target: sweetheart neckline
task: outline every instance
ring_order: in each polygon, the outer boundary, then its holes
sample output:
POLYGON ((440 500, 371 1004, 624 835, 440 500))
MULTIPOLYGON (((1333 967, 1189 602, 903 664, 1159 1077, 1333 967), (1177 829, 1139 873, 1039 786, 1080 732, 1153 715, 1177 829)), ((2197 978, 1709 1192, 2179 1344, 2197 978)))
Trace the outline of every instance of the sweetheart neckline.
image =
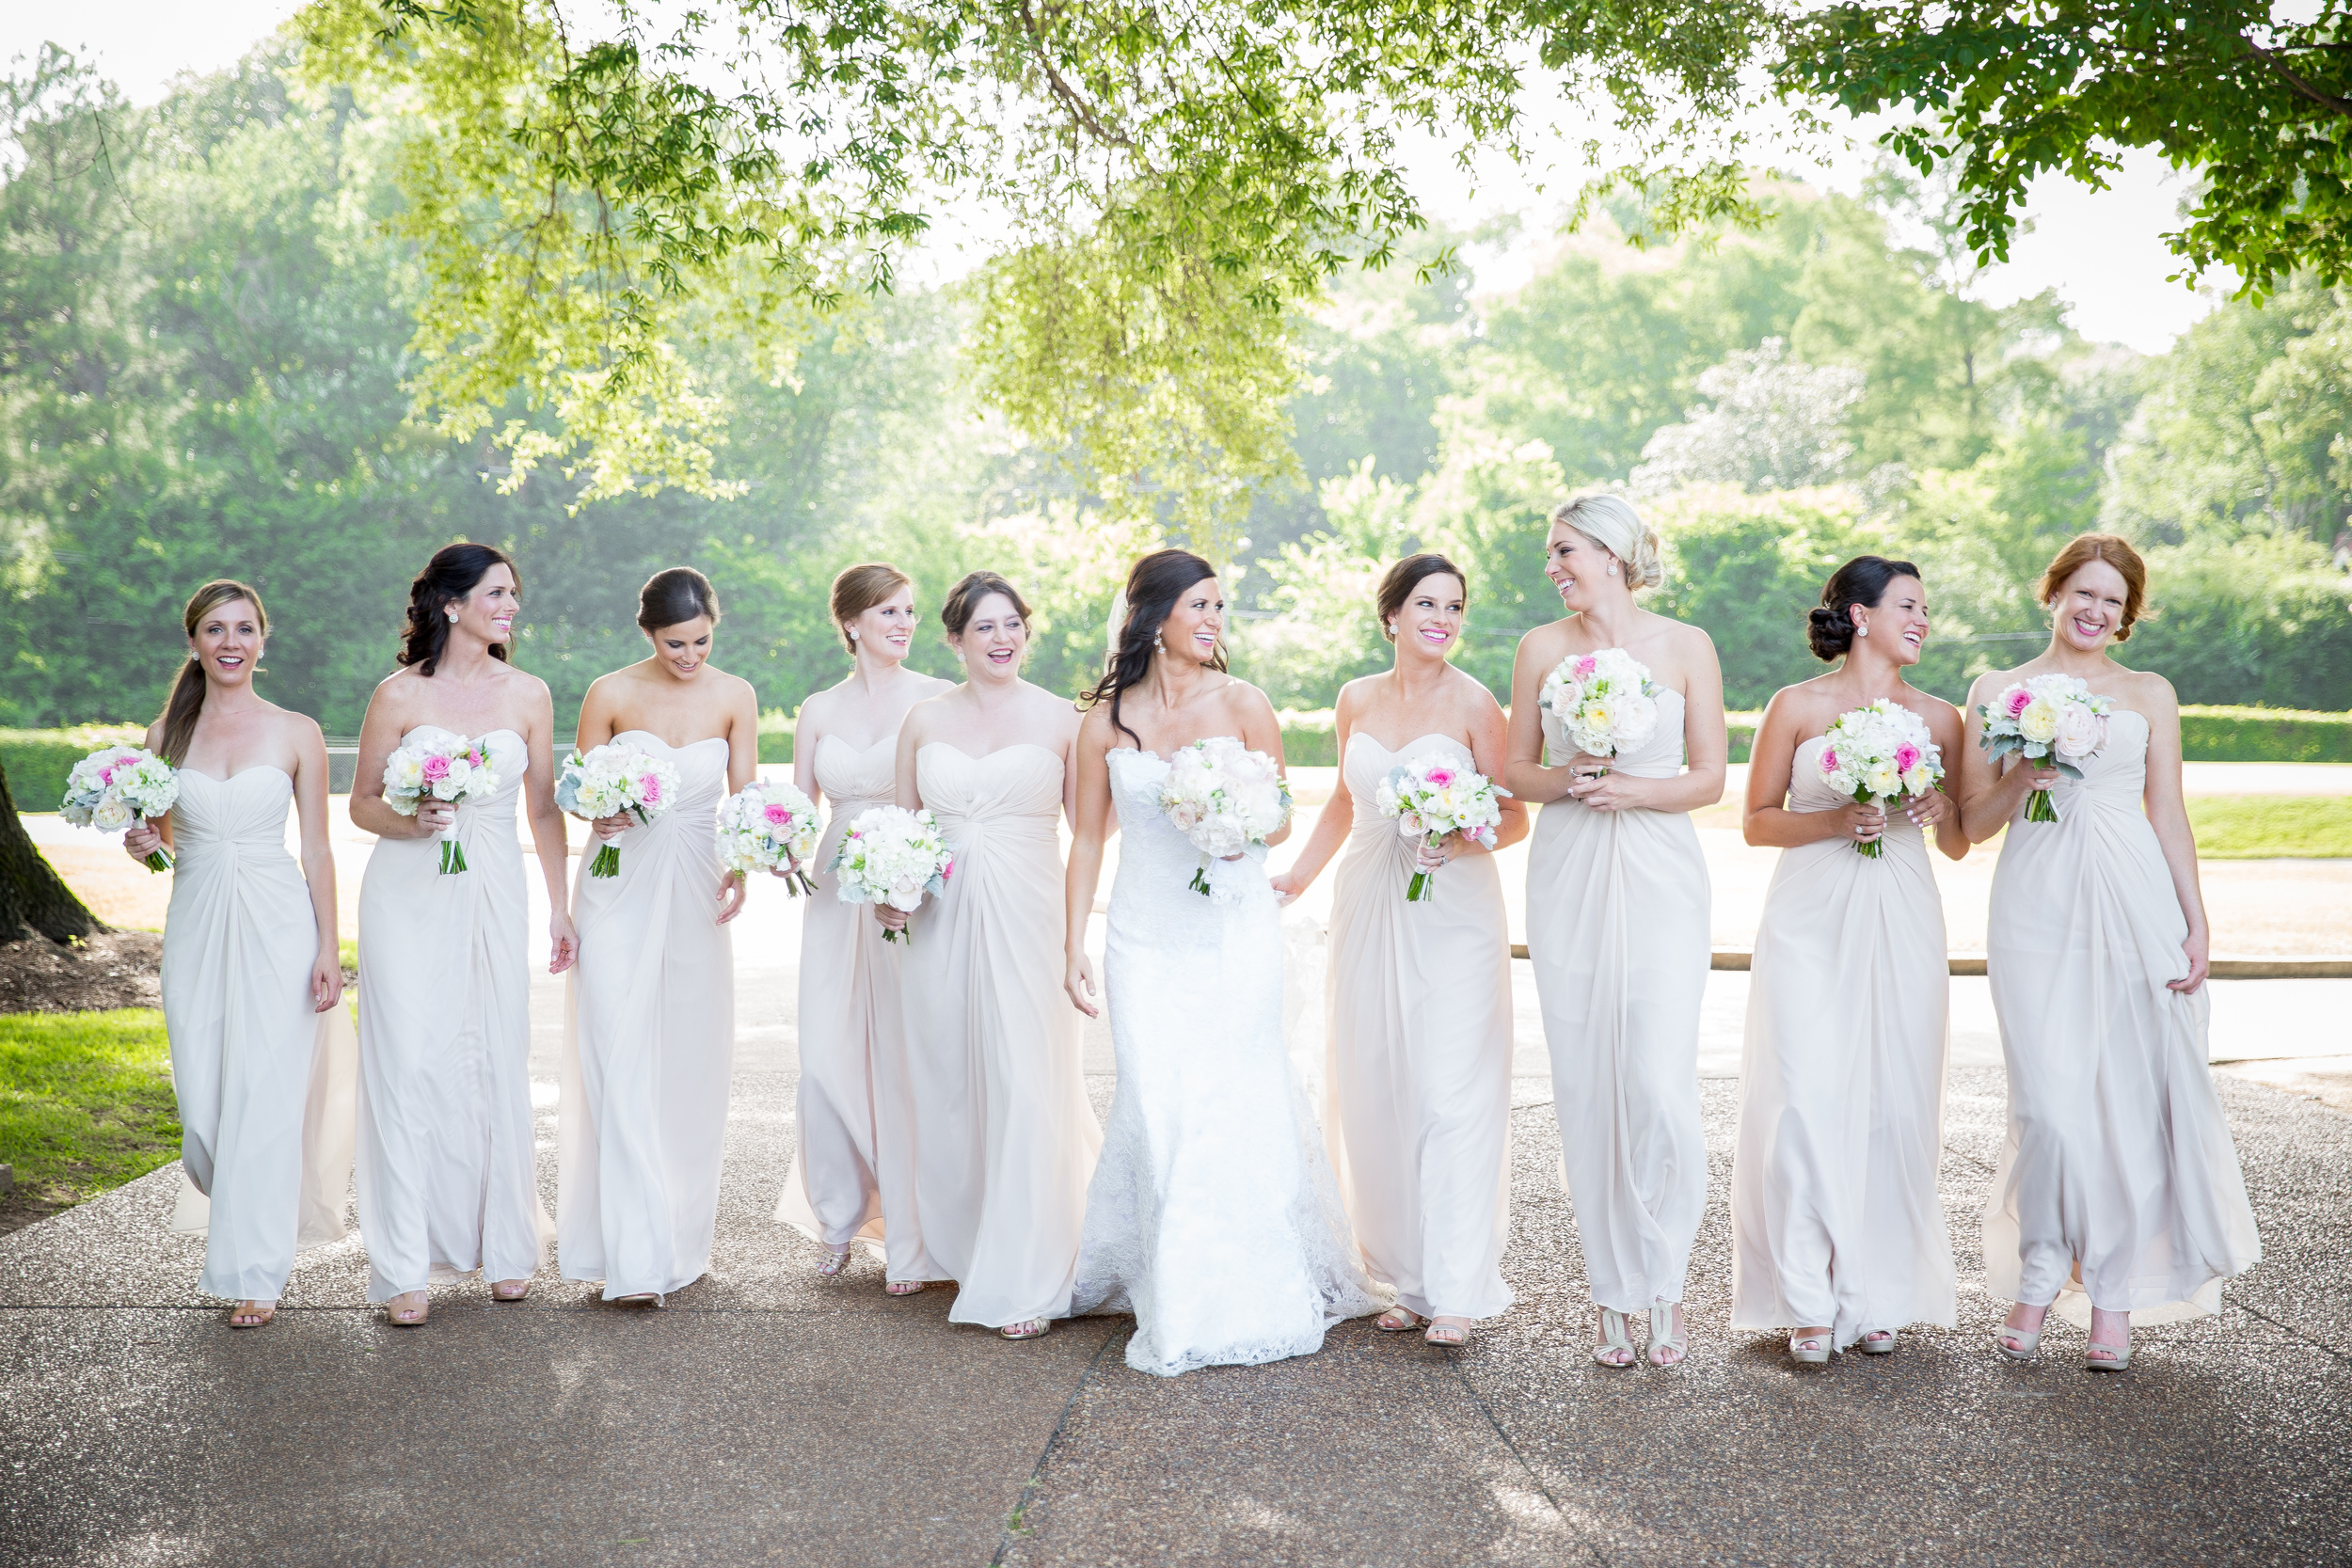
POLYGON ((896 744, 898 737, 895 734, 883 737, 864 747, 856 746, 835 734, 828 733, 820 737, 818 743, 818 750, 827 742, 838 744, 850 750, 855 754, 862 757, 883 746, 896 744))
POLYGON ((192 768, 183 766, 178 772, 192 775, 224 786, 250 773, 262 770, 276 771, 292 783, 294 775, 274 764, 256 764, 238 770, 226 778, 218 778, 192 768))
POLYGON ((726 744, 727 737, 723 736, 707 736, 687 743, 683 746, 673 745, 652 732, 640 729, 615 732, 613 739, 617 741, 623 735, 639 735, 654 740, 667 750, 674 752, 682 752, 714 740, 726 744))
POLYGON ((1467 753, 1471 748, 1454 736, 1438 732, 1425 732, 1411 738, 1401 747, 1391 748, 1379 741, 1375 737, 1361 730, 1351 732, 1349 745, 1353 745, 1358 740, 1363 740, 1392 756, 1404 755, 1422 740, 1436 739, 1454 745, 1467 753))
POLYGON ((990 752, 975 757, 948 742, 934 741, 927 743, 918 748, 917 755, 933 749, 944 748, 976 764, 1023 749, 1036 751, 1057 762, 1063 760, 1050 749, 1037 743, 1023 741, 997 748, 990 752))
MULTIPOLYGON (((471 738, 463 733, 434 723, 421 723, 403 733, 401 739, 403 745, 410 737, 425 730, 433 730, 463 739, 471 738)), ((523 736, 510 727, 501 726, 482 733, 478 738, 485 740, 491 736, 502 734, 510 736, 519 744, 523 743, 523 736)))

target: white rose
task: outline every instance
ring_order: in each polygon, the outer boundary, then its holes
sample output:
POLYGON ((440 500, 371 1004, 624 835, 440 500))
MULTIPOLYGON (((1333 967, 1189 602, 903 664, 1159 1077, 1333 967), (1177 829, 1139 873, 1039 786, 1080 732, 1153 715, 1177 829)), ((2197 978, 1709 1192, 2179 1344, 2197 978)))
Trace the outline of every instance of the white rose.
POLYGON ((1658 712, 1656 702, 1646 695, 1635 691, 1619 699, 1617 721, 1613 727, 1623 747, 1637 746, 1646 741, 1656 730, 1658 712))
POLYGON ((2059 708, 2046 697, 2037 696, 2018 716, 2017 722, 2020 734, 2027 740, 2037 743, 2048 743, 2057 733, 2059 723, 2059 708))
POLYGON ((1891 763, 1882 762, 1870 766, 1863 776, 1862 784, 1874 797, 1884 798, 1895 796, 1901 790, 1901 777, 1891 763))
POLYGON ((91 815, 91 824, 100 830, 111 832, 130 827, 134 815, 130 807, 119 799, 107 797, 97 804, 91 815))
POLYGON ((2106 721, 2085 704, 2066 704, 2058 712, 2052 745, 2057 754, 2071 762, 2079 762, 2097 751, 2106 739, 2106 721))

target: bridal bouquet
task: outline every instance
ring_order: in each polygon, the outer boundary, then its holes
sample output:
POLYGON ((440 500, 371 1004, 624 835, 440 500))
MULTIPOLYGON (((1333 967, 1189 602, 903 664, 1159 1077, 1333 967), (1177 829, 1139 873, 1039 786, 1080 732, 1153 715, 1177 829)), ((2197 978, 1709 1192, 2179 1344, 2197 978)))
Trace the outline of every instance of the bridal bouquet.
MULTIPOLYGON (((145 749, 118 746, 95 751, 72 768, 59 811, 67 821, 110 832, 122 831, 169 812, 180 791, 175 769, 145 749)), ((153 873, 171 869, 172 860, 160 847, 142 861, 153 873)))
POLYGON ((1158 803, 1172 824, 1203 854, 1188 887, 1204 895, 1212 895, 1207 876, 1212 859, 1232 858, 1279 831, 1292 811, 1292 794, 1274 759, 1228 736, 1200 740, 1175 752, 1158 803))
MULTIPOLYGON (((397 748, 388 756, 383 776, 383 800, 398 815, 415 816, 425 800, 460 803, 495 793, 500 783, 485 741, 453 736, 444 740, 397 748)), ((440 841, 440 874, 463 873, 468 869, 461 843, 444 835, 440 841)))
MULTIPOLYGON (((1487 777, 1436 755, 1395 766, 1377 787, 1376 805, 1382 816, 1397 820, 1399 835, 1435 849, 1450 834, 1457 832, 1490 849, 1495 846, 1500 817, 1499 800, 1509 792, 1499 789, 1487 777)), ((1408 883, 1407 901, 1424 901, 1434 896, 1434 872, 1416 868, 1408 883)))
MULTIPOLYGON (((2011 753, 2050 766, 2070 778, 2082 778, 2081 764, 2096 754, 2106 744, 2112 701, 2090 692, 2086 682, 2076 677, 2052 673, 2031 677, 2006 689, 1991 703, 1978 708, 1984 722, 1979 740, 1994 761, 2011 753)), ((2035 823, 2060 820, 2048 790, 2035 789, 2028 798, 2025 818, 2035 823)))
MULTIPOLYGON (((930 810, 912 811, 895 806, 877 806, 861 813, 852 822, 828 868, 837 877, 839 899, 852 903, 881 903, 911 913, 927 894, 944 894, 954 870, 954 854, 944 842, 935 817, 930 810)), ((885 940, 912 942, 904 931, 885 930, 885 940)))
POLYGON ((769 783, 754 782, 722 802, 718 812, 717 833, 720 860, 728 870, 743 874, 782 871, 789 895, 814 894, 817 888, 805 868, 817 850, 822 832, 815 805, 805 794, 788 782, 769 783))
POLYGON ((1646 668, 1623 650, 1612 648, 1567 657, 1547 676, 1539 691, 1538 705, 1558 719, 1569 741, 1584 753, 1606 758, 1647 741, 1657 728, 1659 689, 1646 668))
MULTIPOLYGON (((664 813, 676 797, 680 783, 675 766, 643 751, 611 741, 582 753, 576 748, 561 767, 555 787, 555 800, 560 810, 592 821, 627 812, 646 825, 664 813)), ((611 878, 618 875, 619 848, 609 840, 600 846, 589 867, 593 878, 611 878)))
MULTIPOLYGON (((1851 796, 1858 803, 1890 806, 1905 797, 1920 795, 1935 787, 1945 774, 1939 751, 1924 721, 1910 709, 1884 698, 1842 714, 1828 729, 1818 764, 1825 779, 1839 794, 1851 796)), ((1857 842, 1859 853, 1876 859, 1883 854, 1883 841, 1857 842)))

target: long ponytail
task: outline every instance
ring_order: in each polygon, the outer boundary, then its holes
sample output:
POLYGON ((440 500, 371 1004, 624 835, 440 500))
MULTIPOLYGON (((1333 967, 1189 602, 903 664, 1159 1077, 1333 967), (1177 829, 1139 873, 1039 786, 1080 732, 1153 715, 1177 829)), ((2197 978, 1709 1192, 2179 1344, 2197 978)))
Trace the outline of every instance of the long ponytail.
MULTIPOLYGON (((164 761, 177 768, 183 760, 202 708, 208 682, 192 648, 190 656, 183 664, 159 721, 163 733, 158 752, 164 761)), ((183 630, 192 642, 203 619, 221 605, 242 600, 250 604, 262 636, 267 636, 267 615, 260 597, 249 586, 232 579, 216 579, 201 586, 189 600, 183 612, 183 630)))

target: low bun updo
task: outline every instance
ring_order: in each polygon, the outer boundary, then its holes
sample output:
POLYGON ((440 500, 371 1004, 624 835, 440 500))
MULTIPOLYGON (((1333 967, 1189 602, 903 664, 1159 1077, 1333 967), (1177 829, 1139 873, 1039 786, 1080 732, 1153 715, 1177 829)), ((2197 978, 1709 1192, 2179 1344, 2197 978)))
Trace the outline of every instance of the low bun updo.
POLYGON ((646 581, 641 592, 637 623, 648 635, 665 626, 678 626, 699 617, 707 617, 715 626, 722 616, 718 597, 707 576, 693 568, 681 566, 663 570, 646 581))
POLYGON ((1569 499, 1551 513, 1550 525, 1570 527, 1613 555, 1623 564, 1629 588, 1635 591, 1657 587, 1663 578, 1660 535, 1627 500, 1613 494, 1597 492, 1569 499))
POLYGON ((1915 562, 1865 554, 1849 561, 1835 572, 1822 591, 1821 603, 1808 612, 1807 641, 1815 657, 1825 661, 1836 660, 1851 650, 1856 630, 1851 612, 1853 608, 1874 609, 1882 603, 1890 585, 1900 578, 1918 579, 1921 575, 1915 562))

